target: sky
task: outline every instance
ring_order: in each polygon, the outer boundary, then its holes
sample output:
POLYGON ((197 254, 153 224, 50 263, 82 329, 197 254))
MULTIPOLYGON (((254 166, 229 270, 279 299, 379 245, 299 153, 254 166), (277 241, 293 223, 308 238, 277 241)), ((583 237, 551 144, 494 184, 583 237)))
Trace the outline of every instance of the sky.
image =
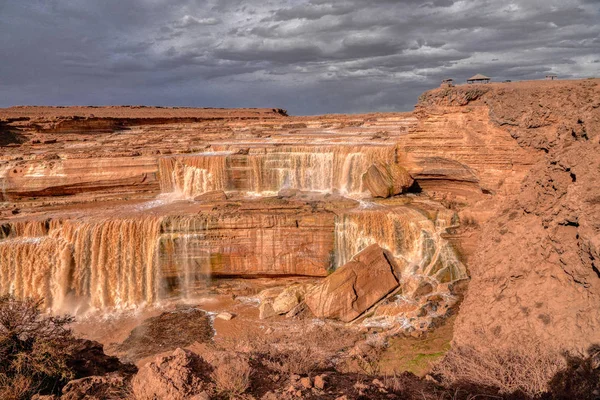
POLYGON ((206 107, 275 107, 287 109, 291 115, 411 110, 422 92, 439 85, 442 78, 450 77, 461 83, 476 73, 484 73, 495 81, 541 79, 549 72, 558 74, 560 79, 600 76, 600 0, 430 0, 335 0, 0 0, 0 107, 15 105, 98 105, 133 104, 206 107))

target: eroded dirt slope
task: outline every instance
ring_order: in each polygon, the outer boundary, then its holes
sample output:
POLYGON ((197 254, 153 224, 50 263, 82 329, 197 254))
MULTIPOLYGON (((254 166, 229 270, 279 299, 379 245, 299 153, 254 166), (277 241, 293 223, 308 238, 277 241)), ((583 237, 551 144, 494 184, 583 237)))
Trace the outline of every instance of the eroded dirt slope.
POLYGON ((600 81, 596 79, 566 82, 529 82, 480 86, 466 86, 429 92, 421 97, 420 106, 427 111, 444 109, 448 112, 466 111, 473 107, 486 106, 491 123, 509 133, 523 149, 532 155, 533 164, 516 190, 497 197, 494 213, 484 225, 479 244, 469 265, 471 277, 468 293, 460 309, 454 338, 456 343, 485 346, 507 344, 516 345, 530 335, 554 347, 583 350, 591 344, 600 342, 600 314, 598 310, 600 295, 600 81))

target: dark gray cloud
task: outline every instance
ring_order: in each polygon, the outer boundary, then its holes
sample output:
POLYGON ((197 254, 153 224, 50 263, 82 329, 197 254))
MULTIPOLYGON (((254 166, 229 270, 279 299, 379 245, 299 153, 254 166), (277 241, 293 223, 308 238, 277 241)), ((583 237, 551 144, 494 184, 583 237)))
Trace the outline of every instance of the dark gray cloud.
POLYGON ((177 0, 32 0, 22 1, 0 0, 0 107, 21 104, 139 104, 232 107, 251 106, 284 107, 294 114, 406 110, 411 108, 420 92, 437 85, 442 78, 451 77, 461 81, 478 72, 491 76, 496 80, 538 79, 551 70, 563 78, 578 78, 599 75, 600 33, 600 2, 596 0, 513 0, 509 2, 490 0, 177 0))

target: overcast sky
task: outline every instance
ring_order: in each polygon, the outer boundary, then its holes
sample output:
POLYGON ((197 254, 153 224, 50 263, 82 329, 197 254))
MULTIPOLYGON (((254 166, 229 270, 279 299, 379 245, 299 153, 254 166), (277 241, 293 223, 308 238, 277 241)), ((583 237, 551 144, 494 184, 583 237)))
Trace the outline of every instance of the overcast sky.
POLYGON ((282 107, 295 115, 324 113, 411 110, 421 92, 438 85, 442 78, 451 77, 461 82, 475 73, 483 73, 498 81, 505 80, 541 79, 548 72, 557 73, 562 78, 600 76, 600 0, 437 0, 427 1, 405 0, 85 0, 0 0, 0 107, 22 104, 80 105, 125 104, 232 107, 282 107))

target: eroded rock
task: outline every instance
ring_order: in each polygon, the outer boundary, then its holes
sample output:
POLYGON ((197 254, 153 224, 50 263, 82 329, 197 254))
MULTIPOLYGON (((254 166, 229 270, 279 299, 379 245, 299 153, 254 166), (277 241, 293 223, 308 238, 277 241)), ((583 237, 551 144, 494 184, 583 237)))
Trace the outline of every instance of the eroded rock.
POLYGON ((345 322, 350 322, 359 316, 399 286, 399 282, 391 265, 383 251, 378 245, 374 244, 366 248, 355 256, 352 260, 337 270, 326 278, 305 296, 305 302, 316 317, 338 319, 345 322))
POLYGON ((133 378, 132 387, 136 400, 152 400, 157 399, 186 400, 192 396, 201 395, 206 389, 211 367, 199 356, 191 351, 178 348, 170 355, 158 357, 153 361, 141 368, 137 375, 133 378))
POLYGON ((276 297, 273 302, 273 309, 275 313, 280 314, 284 314, 289 312, 295 307, 302 301, 307 290, 307 285, 293 285, 287 288, 276 297))
POLYGON ((377 162, 371 165, 362 177, 362 181, 365 188, 367 188, 373 197, 382 197, 384 198, 396 195, 406 191, 411 187, 414 181, 410 174, 404 168, 397 164, 386 164, 377 162))
POLYGON ((271 301, 265 301, 260 304, 259 309, 259 318, 262 319, 267 319, 273 317, 277 315, 273 307, 273 302, 271 301))
POLYGON ((81 400, 128 399, 130 394, 129 382, 131 379, 131 375, 125 375, 118 373, 111 373, 103 376, 91 376, 70 381, 63 389, 62 400, 81 400))
POLYGON ((226 201, 227 197, 224 191, 220 190, 216 190, 214 191, 210 191, 197 196, 194 199, 194 201, 211 202, 215 202, 226 201))

